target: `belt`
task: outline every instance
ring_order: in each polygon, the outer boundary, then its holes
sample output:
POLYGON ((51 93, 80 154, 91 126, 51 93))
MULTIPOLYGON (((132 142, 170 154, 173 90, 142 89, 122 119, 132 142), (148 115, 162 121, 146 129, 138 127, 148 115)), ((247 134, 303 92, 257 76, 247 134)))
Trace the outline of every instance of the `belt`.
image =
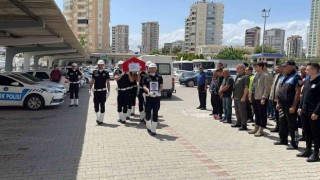
POLYGON ((131 87, 133 88, 137 87, 139 86, 135 85, 133 86, 131 87))
POLYGON ((160 97, 162 96, 157 96, 155 93, 154 95, 146 94, 146 97, 152 97, 153 98, 160 97))
POLYGON ((108 89, 104 88, 102 89, 94 89, 94 91, 106 91, 108 89))
POLYGON ((127 88, 119 88, 116 90, 121 91, 125 91, 129 89, 127 88))
POLYGON ((79 81, 75 82, 69 82, 72 84, 76 84, 81 82, 79 81))

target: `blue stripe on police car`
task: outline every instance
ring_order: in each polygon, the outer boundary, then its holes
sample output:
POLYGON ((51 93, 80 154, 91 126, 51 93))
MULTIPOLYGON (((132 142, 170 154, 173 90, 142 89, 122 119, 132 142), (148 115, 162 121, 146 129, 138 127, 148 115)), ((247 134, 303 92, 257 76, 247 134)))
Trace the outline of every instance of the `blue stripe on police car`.
POLYGON ((26 95, 29 90, 30 89, 23 89, 21 93, 16 93, 0 92, 0 100, 11 101, 21 101, 25 95, 26 95))

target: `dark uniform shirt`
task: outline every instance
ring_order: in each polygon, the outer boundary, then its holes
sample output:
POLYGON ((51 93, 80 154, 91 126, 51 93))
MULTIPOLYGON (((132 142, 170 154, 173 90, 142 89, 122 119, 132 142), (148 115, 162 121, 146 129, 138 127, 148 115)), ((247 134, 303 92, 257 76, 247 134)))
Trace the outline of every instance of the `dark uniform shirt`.
POLYGON ((222 83, 224 79, 224 77, 222 76, 217 79, 216 88, 214 90, 214 94, 218 95, 218 93, 220 89, 222 83))
POLYGON ((311 81, 312 80, 308 79, 304 82, 303 94, 302 101, 300 107, 305 113, 314 113, 318 115, 320 115, 320 78, 318 75, 318 77, 311 81))
MULTIPOLYGON (((150 90, 151 90, 150 88, 150 84, 153 82, 158 82, 158 92, 160 89, 160 85, 163 84, 163 79, 161 75, 156 73, 156 75, 154 76, 149 75, 151 74, 147 74, 144 81, 144 86, 145 86, 150 90)), ((158 93, 160 93, 159 91, 158 93)))
POLYGON ((82 76, 82 74, 79 70, 75 70, 75 71, 72 69, 68 71, 67 76, 68 76, 70 81, 73 82, 78 82, 79 80, 79 76, 82 76))
POLYGON ((233 95, 234 99, 239 100, 243 97, 245 87, 246 88, 248 88, 250 79, 249 80, 249 76, 246 75, 245 72, 242 74, 238 74, 235 81, 233 91, 233 95))
POLYGON ((296 92, 296 87, 301 87, 302 85, 302 79, 300 75, 295 71, 292 72, 292 73, 288 75, 282 76, 279 80, 280 86, 279 84, 278 100, 282 107, 285 108, 290 109, 293 104, 296 92))
MULTIPOLYGON (((117 81, 118 88, 126 88, 130 86, 131 84, 130 79, 129 81, 129 76, 128 74, 124 74, 121 78, 121 79, 117 81)), ((119 75, 123 73, 122 72, 121 70, 117 70, 116 72, 115 70, 115 75, 119 75)))
POLYGON ((147 74, 145 72, 141 72, 140 75, 140 79, 139 86, 142 87, 143 87, 144 81, 145 78, 147 74))
POLYGON ((102 89, 106 88, 106 82, 109 78, 110 79, 109 73, 105 71, 104 70, 100 72, 99 70, 94 70, 96 71, 93 71, 92 77, 95 81, 94 82, 94 89, 102 89))

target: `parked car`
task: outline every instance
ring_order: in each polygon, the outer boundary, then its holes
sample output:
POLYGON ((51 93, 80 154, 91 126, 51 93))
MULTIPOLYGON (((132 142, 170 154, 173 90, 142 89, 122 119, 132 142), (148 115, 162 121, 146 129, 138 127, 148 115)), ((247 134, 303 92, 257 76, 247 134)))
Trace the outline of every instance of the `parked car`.
POLYGON ((49 88, 59 89, 59 90, 63 91, 66 96, 67 90, 62 84, 50 81, 46 81, 42 80, 41 79, 24 72, 13 72, 12 74, 23 77, 23 78, 27 78, 27 79, 35 82, 40 84, 41 85, 47 86, 49 88))
MULTIPOLYGON (((187 88, 188 87, 192 87, 197 86, 197 73, 192 72, 193 71, 188 71, 189 73, 184 72, 183 75, 181 75, 185 77, 181 77, 179 81, 181 85, 182 84, 185 84, 187 88), (184 73, 185 73, 187 74, 184 75, 184 73), (193 75, 191 74, 193 73, 193 75)), ((208 82, 208 86, 211 82, 212 78, 212 72, 210 71, 205 71, 206 75, 206 78, 208 82)))
POLYGON ((40 84, 17 75, 5 73, 0 73, 0 106, 23 106, 28 109, 33 110, 38 110, 46 106, 53 106, 62 104, 64 101, 64 95, 63 91, 51 88, 40 84))
POLYGON ((180 78, 183 72, 185 72, 185 70, 175 70, 174 75, 175 81, 179 81, 180 78))
POLYGON ((109 70, 105 70, 109 73, 110 79, 110 80, 114 80, 114 74, 110 68, 109 70))

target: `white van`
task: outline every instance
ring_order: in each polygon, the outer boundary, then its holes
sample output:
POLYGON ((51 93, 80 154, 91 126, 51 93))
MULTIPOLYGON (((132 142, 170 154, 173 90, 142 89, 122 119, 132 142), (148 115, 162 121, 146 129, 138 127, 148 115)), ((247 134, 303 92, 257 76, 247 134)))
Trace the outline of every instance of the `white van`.
POLYGON ((171 97, 173 92, 175 92, 175 88, 174 83, 175 85, 173 66, 173 61, 171 56, 153 55, 144 55, 137 58, 145 62, 150 61, 156 64, 157 66, 157 72, 162 75, 163 79, 163 89, 162 93, 166 93, 167 97, 171 97))

